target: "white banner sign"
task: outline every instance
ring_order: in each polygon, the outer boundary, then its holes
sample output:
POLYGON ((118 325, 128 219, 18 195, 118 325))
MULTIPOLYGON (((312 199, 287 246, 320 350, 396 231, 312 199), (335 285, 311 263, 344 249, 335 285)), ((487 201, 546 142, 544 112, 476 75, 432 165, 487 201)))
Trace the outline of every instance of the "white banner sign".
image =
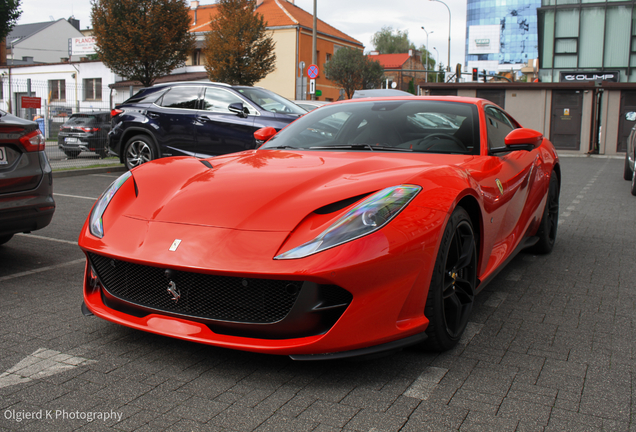
POLYGON ((96 41, 96 37, 79 37, 75 38, 69 38, 69 55, 74 55, 85 56, 87 55, 96 54, 95 47, 96 41))

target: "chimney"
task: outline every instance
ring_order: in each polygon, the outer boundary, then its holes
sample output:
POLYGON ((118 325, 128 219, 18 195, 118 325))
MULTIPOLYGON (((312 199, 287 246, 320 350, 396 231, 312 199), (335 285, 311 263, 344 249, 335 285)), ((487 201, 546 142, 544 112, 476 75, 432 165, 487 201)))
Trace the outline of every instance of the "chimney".
POLYGON ((197 10, 199 6, 199 1, 197 0, 191 0, 190 5, 191 8, 194 12, 193 22, 192 25, 196 25, 197 23, 197 10))
POLYGON ((75 17, 70 17, 68 20, 69 23, 75 28, 79 31, 80 29, 80 21, 74 18, 75 17))

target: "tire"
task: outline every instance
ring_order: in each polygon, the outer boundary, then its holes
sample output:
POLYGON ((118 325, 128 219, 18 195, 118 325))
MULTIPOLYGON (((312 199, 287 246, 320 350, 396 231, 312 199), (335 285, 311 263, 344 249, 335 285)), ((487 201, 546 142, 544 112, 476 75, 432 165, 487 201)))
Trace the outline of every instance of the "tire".
POLYGON ((538 242, 528 249, 531 253, 542 254, 547 254, 551 252, 554 246, 556 239, 558 226, 559 206, 559 198, 560 192, 558 179, 556 173, 553 171, 550 178, 547 201, 540 224, 538 231, 536 236, 539 238, 538 242))
POLYGON ((96 153, 100 159, 103 159, 107 157, 108 155, 108 151, 106 150, 98 150, 100 151, 96 151, 96 153))
POLYGON ((9 234, 9 235, 0 236, 0 245, 2 245, 8 242, 13 236, 13 234, 9 234))
POLYGON ((634 196, 636 196, 636 169, 635 169, 632 174, 631 189, 631 194, 634 196))
POLYGON ((156 159, 158 155, 154 145, 149 137, 144 135, 138 135, 131 138, 126 144, 124 150, 124 163, 127 169, 129 170, 146 162, 156 159))
POLYGON ((64 151, 65 155, 69 158, 73 158, 73 159, 78 157, 81 152, 82 151, 64 151))
POLYGON ((633 175, 632 174, 632 169, 630 168, 628 156, 627 152, 625 156, 624 169, 623 178, 628 181, 632 180, 633 175))
POLYGON ((452 348, 460 339, 466 327, 473 305, 475 295, 477 268, 478 261, 475 235, 468 213, 463 208, 457 207, 451 216, 444 231, 434 268, 425 308, 425 316, 430 320, 426 332, 428 337, 424 344, 426 348, 436 351, 444 351, 452 348))

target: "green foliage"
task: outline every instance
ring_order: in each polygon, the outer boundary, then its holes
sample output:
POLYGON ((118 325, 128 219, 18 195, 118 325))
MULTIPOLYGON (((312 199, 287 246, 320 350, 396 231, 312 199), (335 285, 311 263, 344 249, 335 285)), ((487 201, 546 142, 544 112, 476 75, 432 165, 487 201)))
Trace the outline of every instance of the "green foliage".
POLYGON ((256 0, 218 0, 218 14, 215 20, 210 24, 211 30, 206 34, 204 47, 202 52, 206 60, 206 70, 211 81, 217 81, 235 85, 252 85, 264 78, 270 73, 275 70, 276 56, 274 52, 275 44, 271 36, 266 34, 266 24, 261 14, 255 13, 256 5, 256 0))
POLYGON ((21 0, 0 0, 0 42, 3 42, 6 37, 11 31, 16 24, 18 19, 22 12, 19 8, 20 8, 21 4, 21 0))
POLYGON ((389 25, 388 27, 382 27, 382 29, 374 34, 371 41, 377 51, 381 54, 406 53, 411 49, 415 49, 414 44, 408 39, 408 30, 402 31, 398 29, 394 31, 389 25))
POLYGON ((101 60, 112 70, 124 78, 139 81, 145 86, 151 86, 157 78, 167 75, 176 68, 183 65, 190 52, 194 50, 195 36, 189 32, 190 20, 188 13, 188 7, 185 0, 92 0, 91 16, 96 44, 96 50, 101 60))
POLYGON ((360 50, 348 48, 341 48, 334 54, 329 62, 324 65, 325 74, 334 82, 343 88, 348 98, 352 97, 354 90, 379 87, 384 77, 384 70, 380 63, 370 59, 366 56, 360 50))
POLYGON ((425 45, 421 45, 418 49, 419 52, 420 50, 422 63, 426 68, 427 62, 427 55, 428 57, 428 70, 434 70, 435 68, 436 62, 433 54, 429 51, 428 51, 426 46, 425 45))
POLYGON ((413 77, 409 83, 407 91, 412 94, 415 95, 416 93, 414 80, 413 77))

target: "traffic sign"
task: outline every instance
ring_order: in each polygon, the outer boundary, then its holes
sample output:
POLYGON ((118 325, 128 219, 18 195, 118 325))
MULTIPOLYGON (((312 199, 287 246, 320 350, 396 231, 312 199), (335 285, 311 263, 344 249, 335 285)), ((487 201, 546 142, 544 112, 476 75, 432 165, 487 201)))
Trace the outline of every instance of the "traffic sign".
POLYGON ((310 79, 310 85, 309 94, 315 94, 316 90, 316 84, 315 79, 310 79))
POLYGON ((313 64, 311 65, 310 65, 307 71, 307 74, 310 79, 315 79, 319 74, 319 67, 313 64))

